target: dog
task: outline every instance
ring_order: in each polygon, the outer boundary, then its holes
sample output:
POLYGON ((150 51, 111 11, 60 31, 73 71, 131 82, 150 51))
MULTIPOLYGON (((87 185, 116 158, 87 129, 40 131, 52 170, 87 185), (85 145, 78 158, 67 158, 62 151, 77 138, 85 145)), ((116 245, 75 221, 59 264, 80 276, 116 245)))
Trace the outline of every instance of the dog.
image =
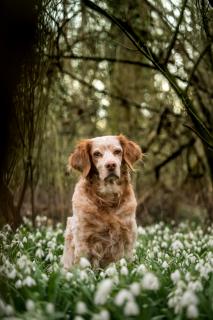
POLYGON ((142 152, 140 147, 134 142, 122 135, 116 136, 105 136, 84 140, 79 143, 74 151, 70 156, 68 162, 68 166, 81 172, 80 181, 76 184, 72 200, 73 216, 68 218, 65 234, 65 241, 62 262, 64 268, 69 269, 75 264, 79 263, 81 257, 86 257, 94 268, 104 268, 112 262, 116 262, 123 257, 132 258, 133 249, 137 234, 136 216, 135 215, 137 204, 130 178, 130 173, 133 169, 133 164, 138 160, 142 158, 142 152))

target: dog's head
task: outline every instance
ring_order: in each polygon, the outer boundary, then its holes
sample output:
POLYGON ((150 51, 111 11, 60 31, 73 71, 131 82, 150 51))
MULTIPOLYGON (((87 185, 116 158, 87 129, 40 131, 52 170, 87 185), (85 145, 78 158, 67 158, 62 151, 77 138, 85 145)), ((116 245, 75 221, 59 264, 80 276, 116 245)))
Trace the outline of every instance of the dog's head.
POLYGON ((84 140, 79 143, 74 151, 70 156, 68 166, 81 172, 84 177, 88 176, 93 165, 96 170, 98 175, 101 180, 106 180, 112 178, 119 179, 121 175, 121 165, 127 165, 133 171, 133 164, 142 157, 142 152, 139 146, 122 135, 117 136, 109 136, 97 137, 92 139, 84 140))

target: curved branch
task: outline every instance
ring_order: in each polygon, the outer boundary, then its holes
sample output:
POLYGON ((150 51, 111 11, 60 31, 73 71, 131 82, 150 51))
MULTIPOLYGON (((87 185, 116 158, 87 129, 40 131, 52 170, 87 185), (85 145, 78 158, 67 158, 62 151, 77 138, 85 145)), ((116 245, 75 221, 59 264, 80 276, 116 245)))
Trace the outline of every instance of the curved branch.
POLYGON ((171 54, 172 49, 173 49, 179 32, 179 28, 181 24, 183 17, 184 12, 187 2, 187 0, 183 0, 183 2, 180 14, 176 28, 171 40, 165 59, 164 63, 166 66, 168 62, 171 54))

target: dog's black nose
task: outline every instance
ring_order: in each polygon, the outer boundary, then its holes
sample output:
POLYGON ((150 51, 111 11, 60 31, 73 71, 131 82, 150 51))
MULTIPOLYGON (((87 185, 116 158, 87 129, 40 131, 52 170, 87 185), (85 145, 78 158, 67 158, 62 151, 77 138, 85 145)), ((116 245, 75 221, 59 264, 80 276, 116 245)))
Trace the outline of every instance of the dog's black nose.
POLYGON ((109 162, 105 164, 105 166, 109 171, 113 171, 116 167, 116 163, 114 162, 109 162))

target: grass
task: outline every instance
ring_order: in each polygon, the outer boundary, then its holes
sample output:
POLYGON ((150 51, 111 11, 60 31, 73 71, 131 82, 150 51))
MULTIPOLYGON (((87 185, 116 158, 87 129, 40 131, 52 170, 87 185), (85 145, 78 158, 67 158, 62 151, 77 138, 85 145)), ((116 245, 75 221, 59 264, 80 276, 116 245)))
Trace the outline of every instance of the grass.
POLYGON ((104 270, 93 271, 85 257, 81 259, 80 265, 68 271, 64 271, 60 264, 60 259, 63 249, 63 229, 61 223, 54 228, 47 226, 47 221, 45 217, 38 217, 37 228, 33 229, 28 220, 14 233, 9 226, 5 226, 0 233, 0 293, 0 319, 73 319, 77 320, 88 319, 99 320, 120 319, 151 319, 155 320, 166 319, 213 319, 213 226, 203 229, 199 226, 187 223, 183 223, 178 226, 169 226, 161 223, 143 228, 138 227, 138 239, 134 254, 134 258, 131 262, 123 259, 104 270))

